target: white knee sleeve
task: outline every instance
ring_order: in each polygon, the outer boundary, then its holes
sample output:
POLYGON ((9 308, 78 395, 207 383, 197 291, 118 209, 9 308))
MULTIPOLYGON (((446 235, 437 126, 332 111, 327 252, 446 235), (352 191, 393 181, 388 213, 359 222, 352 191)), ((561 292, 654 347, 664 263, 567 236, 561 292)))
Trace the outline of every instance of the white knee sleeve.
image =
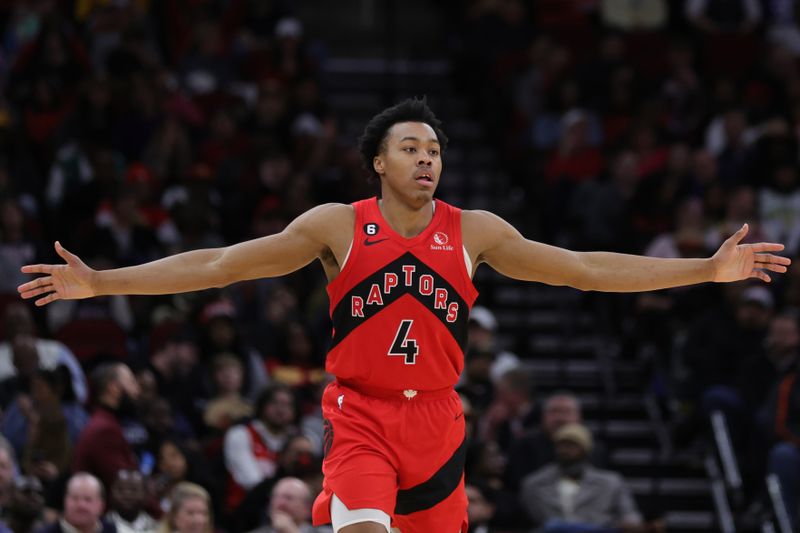
POLYGON ((381 510, 368 508, 364 509, 348 509, 340 499, 334 494, 331 500, 331 517, 334 533, 339 533, 340 529, 353 524, 367 522, 373 522, 383 525, 386 529, 387 533, 391 532, 391 520, 390 516, 381 510))

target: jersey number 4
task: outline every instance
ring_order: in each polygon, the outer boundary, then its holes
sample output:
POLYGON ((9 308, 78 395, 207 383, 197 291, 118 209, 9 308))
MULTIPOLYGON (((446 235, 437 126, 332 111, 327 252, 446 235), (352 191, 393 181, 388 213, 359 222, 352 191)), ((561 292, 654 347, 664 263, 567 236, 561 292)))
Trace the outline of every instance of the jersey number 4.
POLYGON ((401 356, 405 357, 405 364, 410 365, 415 364, 419 349, 416 339, 409 339, 408 335, 414 320, 402 320, 399 327, 393 342, 388 352, 388 356, 401 356))

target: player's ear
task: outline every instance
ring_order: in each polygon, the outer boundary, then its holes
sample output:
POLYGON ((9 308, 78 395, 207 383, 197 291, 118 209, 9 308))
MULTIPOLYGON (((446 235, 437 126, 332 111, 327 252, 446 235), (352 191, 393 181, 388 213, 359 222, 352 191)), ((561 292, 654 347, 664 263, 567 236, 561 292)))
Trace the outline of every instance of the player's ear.
POLYGON ((373 167, 376 173, 380 175, 383 175, 384 169, 384 163, 381 157, 377 156, 373 158, 373 167))

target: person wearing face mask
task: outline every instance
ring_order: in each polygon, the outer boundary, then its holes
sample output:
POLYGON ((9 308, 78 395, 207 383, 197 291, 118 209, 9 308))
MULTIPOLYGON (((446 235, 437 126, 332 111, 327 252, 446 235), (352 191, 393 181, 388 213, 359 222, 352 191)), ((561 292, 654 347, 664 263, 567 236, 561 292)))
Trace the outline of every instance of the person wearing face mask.
POLYGON ((540 533, 603 533, 645 531, 639 512, 628 488, 619 474, 591 466, 588 460, 592 447, 592 437, 587 428, 580 424, 566 424, 554 434, 556 461, 529 475, 522 482, 521 503, 540 533))
POLYGON ((136 401, 139 394, 139 386, 131 370, 124 363, 111 363, 99 366, 92 374, 92 380, 97 406, 92 416, 82 432, 76 444, 72 467, 74 471, 86 471, 95 475, 107 486, 112 486, 119 470, 138 470, 138 461, 130 445, 124 437, 121 419, 135 414, 136 401))

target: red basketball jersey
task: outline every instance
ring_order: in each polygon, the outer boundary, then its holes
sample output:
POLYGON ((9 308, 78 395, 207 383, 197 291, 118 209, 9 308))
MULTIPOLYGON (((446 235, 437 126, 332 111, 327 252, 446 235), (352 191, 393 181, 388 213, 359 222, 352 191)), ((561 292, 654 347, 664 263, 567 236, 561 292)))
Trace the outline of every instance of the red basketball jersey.
POLYGON ((340 379, 365 386, 397 390, 432 390, 455 386, 463 367, 469 312, 477 294, 466 267, 461 232, 461 211, 436 199, 433 219, 420 234, 412 238, 404 238, 394 231, 384 219, 379 209, 377 197, 353 203, 355 211, 355 231, 350 253, 340 274, 328 287, 333 330, 331 347, 327 355, 326 370, 340 379))

